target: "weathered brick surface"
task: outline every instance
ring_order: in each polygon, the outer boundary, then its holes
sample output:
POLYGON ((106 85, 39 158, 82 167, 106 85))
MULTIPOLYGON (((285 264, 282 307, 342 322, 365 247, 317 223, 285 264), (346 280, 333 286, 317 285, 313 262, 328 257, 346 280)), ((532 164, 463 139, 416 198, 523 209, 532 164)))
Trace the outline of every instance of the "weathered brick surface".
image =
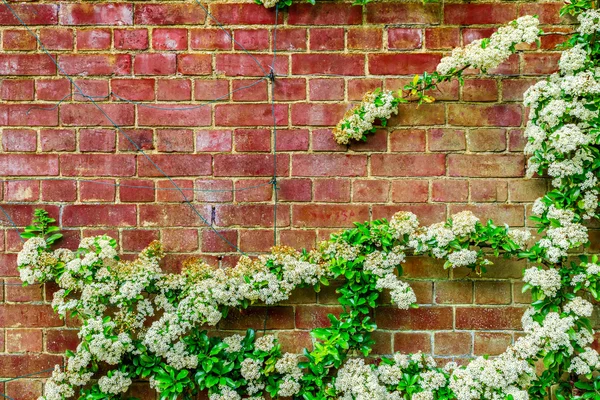
MULTIPOLYGON (((98 102, 98 108, 75 90, 6 8, 0 8, 2 51, 0 55, 0 175, 15 181, 2 184, 0 201, 19 227, 27 225, 34 208, 44 205, 68 230, 63 243, 73 248, 81 237, 106 232, 116 236, 124 253, 135 253, 151 240, 161 239, 169 253, 166 269, 179 270, 173 263, 202 252, 212 261, 232 265, 236 252, 208 228, 175 190, 169 181, 136 151, 124 134, 149 153, 150 158, 177 182, 199 213, 229 241, 250 253, 265 251, 273 242, 273 193, 269 182, 276 164, 279 184, 277 221, 279 242, 298 247, 313 247, 318 240, 357 221, 388 217, 398 210, 412 210, 427 224, 445 219, 449 214, 467 209, 501 224, 524 226, 531 202, 546 190, 544 179, 524 180, 523 137, 525 111, 520 102, 524 89, 555 69, 558 53, 552 49, 564 36, 544 36, 541 50, 530 49, 512 57, 489 76, 468 76, 462 89, 455 83, 442 86, 433 105, 402 104, 386 129, 381 129, 364 144, 336 145, 330 131, 350 106, 372 88, 400 89, 415 73, 434 69, 441 56, 453 47, 490 34, 499 25, 522 14, 539 14, 546 31, 570 31, 568 20, 557 17, 561 2, 456 2, 425 4, 396 0, 378 1, 361 8, 342 1, 297 4, 280 13, 275 44, 275 13, 249 1, 207 2, 212 15, 223 24, 224 31, 192 1, 123 2, 17 3, 12 5, 80 88, 98 102), (272 135, 271 83, 263 79, 273 65, 277 75, 273 94, 277 140, 272 135), (118 133, 112 123, 125 127, 118 133)), ((522 263, 499 261, 481 281, 462 271, 444 271, 438 261, 410 257, 404 269, 424 307, 406 312, 386 307, 376 311, 378 352, 421 350, 442 357, 499 353, 514 337, 527 298, 520 294, 522 263)), ((60 353, 76 346, 77 336, 50 310, 51 288, 0 286, 0 378, 41 370, 61 361, 60 353)), ((268 329, 277 329, 286 351, 310 344, 307 329, 326 323, 326 313, 336 312, 334 291, 325 290, 316 297, 299 294, 287 304, 269 308, 268 329)), ((21 244, 6 224, 0 232, 0 282, 17 283, 16 254, 21 244)), ((264 308, 232 314, 222 329, 262 328, 264 308)), ((33 379, 5 385, 7 396, 33 398, 40 394, 40 380, 33 379)))

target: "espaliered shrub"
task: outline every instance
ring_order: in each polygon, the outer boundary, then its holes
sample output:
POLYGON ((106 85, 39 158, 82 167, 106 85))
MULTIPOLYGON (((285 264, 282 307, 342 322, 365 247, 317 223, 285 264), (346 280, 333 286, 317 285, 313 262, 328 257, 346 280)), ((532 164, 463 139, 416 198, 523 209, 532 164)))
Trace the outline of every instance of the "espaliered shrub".
MULTIPOLYGON (((357 224, 307 252, 280 246, 254 260, 243 256, 235 268, 223 270, 190 259, 179 274, 164 273, 158 265, 163 254, 159 243, 153 243, 133 261, 119 260, 115 241, 106 236, 83 239, 77 251, 49 248, 58 235, 47 215, 40 212, 26 234, 29 238, 17 259, 22 279, 26 284, 56 282, 60 288, 52 302, 58 314, 81 319, 80 343, 76 351, 68 354, 65 369, 58 367, 45 387, 45 400, 78 397, 84 399, 118 399, 135 379, 147 378, 163 399, 193 398, 199 390, 208 389, 211 400, 261 399, 266 396, 311 399, 406 399, 513 400, 546 398, 551 388, 557 399, 595 399, 600 397, 600 359, 593 347, 592 302, 598 299, 599 259, 582 256, 578 262, 568 259, 569 252, 589 243, 585 220, 598 218, 599 113, 597 97, 600 91, 596 34, 600 29, 600 14, 585 1, 567 5, 564 11, 577 15, 580 23, 560 61, 560 72, 533 86, 524 97, 531 110, 527 131, 530 172, 550 174, 554 188, 535 203, 533 211, 540 238, 532 244, 529 232, 482 222, 468 212, 456 214, 450 220, 421 228, 414 213, 399 212, 390 219, 357 224), (525 259, 531 264, 524 272, 525 290, 531 290, 533 303, 522 318, 524 334, 496 358, 478 357, 462 367, 452 363, 439 367, 430 356, 395 354, 374 364, 365 363, 374 342, 370 334, 377 328, 371 317, 382 291, 389 289, 393 303, 403 310, 414 305, 416 298, 409 285, 401 280, 403 259, 410 254, 425 255, 445 260, 445 268, 466 267, 481 275, 490 267, 489 255, 525 259), (315 345, 300 355, 282 353, 275 337, 268 335, 257 337, 253 331, 224 338, 210 337, 203 327, 217 324, 231 308, 245 308, 256 302, 274 304, 288 298, 295 288, 309 286, 317 290, 336 278, 342 281, 338 291, 343 313, 330 317, 331 326, 312 330, 315 345)), ((472 56, 459 51, 442 63, 445 73, 467 66, 490 67, 525 36, 520 36, 507 47, 496 47, 493 41, 479 43, 481 65, 466 61, 472 56)), ((421 76, 412 85, 427 85, 427 78, 421 76)))

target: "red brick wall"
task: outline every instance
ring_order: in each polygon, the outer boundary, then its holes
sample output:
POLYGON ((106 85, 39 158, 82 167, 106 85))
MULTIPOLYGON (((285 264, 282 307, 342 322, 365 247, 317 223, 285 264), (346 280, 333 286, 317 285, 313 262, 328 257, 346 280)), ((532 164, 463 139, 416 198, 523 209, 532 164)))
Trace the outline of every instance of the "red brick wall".
MULTIPOLYGON (((362 8, 331 1, 297 5, 278 15, 276 73, 274 90, 279 178, 278 238, 281 243, 305 248, 352 222, 387 217, 399 210, 413 210, 427 225, 469 208, 482 217, 515 226, 524 226, 529 203, 547 190, 544 179, 524 180, 522 91, 541 75, 553 72, 559 54, 550 50, 562 37, 544 36, 541 52, 532 48, 512 57, 490 76, 469 77, 461 89, 456 82, 441 88, 433 105, 401 105, 399 115, 364 144, 343 147, 333 143, 330 128, 338 122, 351 102, 360 99, 365 91, 380 86, 396 90, 414 74, 433 69, 445 51, 491 33, 495 27, 524 14, 539 14, 546 30, 566 31, 568 22, 557 17, 561 3, 511 2, 423 4, 419 2, 377 2, 362 8)), ((229 93, 262 77, 262 71, 192 0, 161 2, 33 2, 13 6, 88 96, 117 95, 146 104, 192 106, 223 96, 216 104, 188 111, 158 110, 99 97, 98 103, 182 188, 237 189, 268 183, 274 170, 270 87, 266 79, 251 88, 229 93)), ((87 99, 81 98, 8 10, 1 5, 0 104, 1 141, 0 174, 7 178, 2 187, 2 205, 19 226, 27 224, 34 209, 42 205, 60 220, 66 235, 63 245, 74 247, 82 236, 107 233, 117 238, 124 253, 134 254, 155 238, 163 241, 170 253, 165 268, 176 270, 181 259, 201 253, 213 263, 233 264, 236 254, 194 215, 175 191, 116 187, 111 184, 171 187, 87 99), (102 181, 106 185, 72 179, 102 181)), ((498 353, 513 339, 526 300, 520 289, 521 263, 499 261, 481 280, 461 270, 446 272, 438 261, 411 258, 406 267, 422 307, 407 312, 384 307, 377 311, 377 353, 420 350, 442 356, 498 353)), ((0 233, 0 280, 10 284, 0 288, 0 378, 41 370, 61 361, 61 353, 77 344, 76 332, 59 320, 50 308, 53 286, 19 288, 15 261, 20 242, 6 222, 0 233)), ((268 185, 236 192, 186 192, 200 212, 229 240, 249 254, 266 250, 273 244, 273 192, 268 185)), ((207 5, 217 20, 267 69, 273 59, 275 12, 253 4, 215 1, 207 5)), ((333 289, 317 295, 305 290, 287 304, 269 308, 268 329, 277 329, 288 351, 309 344, 308 330, 326 322, 326 313, 337 311, 333 289)), ((0 389, 15 399, 33 399, 40 393, 41 380, 29 379, 0 384, 0 389)), ((257 307, 220 325, 224 329, 261 328, 265 310, 257 307)))

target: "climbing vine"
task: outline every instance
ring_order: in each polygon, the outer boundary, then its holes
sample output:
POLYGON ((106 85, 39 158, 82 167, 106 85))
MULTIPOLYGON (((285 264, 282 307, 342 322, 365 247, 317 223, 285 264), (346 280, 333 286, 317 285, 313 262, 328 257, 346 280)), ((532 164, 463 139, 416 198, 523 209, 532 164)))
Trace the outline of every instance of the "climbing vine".
MULTIPOLYGON (((45 385, 44 399, 120 399, 135 379, 148 379, 163 399, 192 399, 199 391, 207 389, 211 400, 262 399, 266 396, 311 399, 513 400, 546 398, 551 390, 557 399, 595 399, 600 397, 600 358, 592 347, 592 300, 599 300, 600 263, 597 257, 581 256, 578 262, 568 258, 569 252, 589 243, 585 220, 598 218, 598 181, 600 133, 598 46, 595 33, 600 30, 600 16, 593 3, 583 0, 567 5, 562 12, 576 15, 580 23, 577 32, 570 38, 559 62, 560 72, 533 86, 525 95, 525 103, 531 108, 526 134, 530 173, 550 174, 554 188, 535 203, 532 209, 539 239, 534 242, 529 232, 479 221, 471 212, 460 212, 444 222, 422 227, 413 213, 401 212, 386 220, 359 223, 307 252, 280 246, 257 258, 241 257, 235 269, 217 269, 197 260, 186 261, 180 274, 164 273, 158 264, 163 255, 160 243, 153 243, 133 261, 120 260, 114 239, 104 236, 83 239, 76 251, 50 248, 60 235, 49 215, 40 209, 23 236, 28 239, 17 259, 21 278, 25 284, 55 282, 60 289, 54 294, 53 307, 61 316, 81 319, 80 342, 75 352, 68 352, 65 369, 58 367, 45 385), (402 265, 407 255, 425 255, 445 260, 444 268, 464 267, 483 275, 491 265, 490 256, 524 259, 532 265, 524 271, 525 290, 531 291, 532 303, 522 319, 525 334, 496 358, 478 357, 463 367, 452 363, 440 367, 430 356, 394 354, 373 365, 364 362, 374 343, 371 333, 378 327, 371 318, 384 290, 390 291, 392 302, 402 309, 415 307, 416 297, 409 284, 402 280, 402 265), (343 311, 339 316, 329 315, 330 326, 312 330, 313 346, 301 355, 282 353, 276 338, 249 330, 245 336, 213 337, 202 327, 217 325, 232 308, 246 308, 255 303, 274 304, 287 299, 297 287, 311 287, 318 291, 335 279, 341 283, 337 291, 343 311), (535 371, 539 362, 544 369, 535 371)), ((492 68, 520 42, 528 42, 540 33, 533 18, 522 18, 488 40, 452 54, 431 82, 470 66, 492 68)), ((424 75, 412 82, 417 94, 430 83, 424 75)))

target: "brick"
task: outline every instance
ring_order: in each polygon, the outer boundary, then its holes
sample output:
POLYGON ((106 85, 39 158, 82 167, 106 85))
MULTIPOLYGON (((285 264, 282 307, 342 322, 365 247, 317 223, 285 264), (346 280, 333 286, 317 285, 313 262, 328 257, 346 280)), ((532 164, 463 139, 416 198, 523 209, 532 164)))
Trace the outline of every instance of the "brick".
POLYGON ((40 129, 40 136, 41 150, 45 152, 56 151, 74 151, 76 146, 75 135, 75 131, 68 129, 40 129))
POLYGON ((302 129, 294 129, 292 130, 277 130, 277 147, 276 145, 278 151, 298 151, 307 150, 309 146, 309 134, 308 130, 302 129))
POLYGON ((346 4, 338 3, 339 4, 329 3, 318 3, 313 6, 309 4, 293 4, 290 8, 288 20, 288 24, 293 25, 357 25, 361 23, 362 17, 362 10, 358 7, 350 7, 346 4))
POLYGON ((61 202, 66 202, 75 201, 77 197, 76 182, 68 180, 54 180, 52 181, 42 181, 41 184, 42 197, 42 201, 61 202))
POLYGON ((193 152, 194 148, 194 138, 193 131, 188 129, 161 129, 157 131, 157 150, 161 152, 193 152))
POLYGON ((466 148, 465 132, 463 130, 439 128, 440 129, 430 129, 428 133, 429 151, 450 151, 465 150, 466 148))
POLYGON ((62 124, 66 125, 83 126, 113 126, 113 123, 119 125, 134 125, 134 110, 135 106, 131 104, 101 104, 97 105, 91 104, 64 104, 60 106, 62 124), (107 117, 107 116, 113 121, 111 122, 107 117))
POLYGON ((212 58, 210 55, 202 54, 177 54, 177 71, 184 75, 207 75, 211 73, 212 69, 212 58))
POLYGON ((39 182, 31 181, 8 181, 4 183, 4 199, 7 201, 21 201, 25 202, 32 201, 37 201, 39 198, 39 182))
POLYGON ((196 152, 228 152, 232 150, 232 132, 228 130, 200 130, 196 132, 196 152))
POLYGON ((492 79, 467 79, 463 86, 463 100, 468 101, 497 101, 499 96, 498 93, 498 86, 496 81, 492 79))
POLYGON ((61 173, 65 176, 132 176, 135 172, 135 157, 131 155, 125 155, 75 154, 64 154, 60 156, 61 158, 61 173))
POLYGON ((350 181, 345 179, 318 179, 313 182, 314 192, 314 200, 321 202, 350 202, 351 190, 350 181))
POLYGON ((64 330, 46 330, 46 348, 48 352, 53 353, 63 353, 67 350, 74 351, 79 343, 79 338, 76 330, 64 330))
POLYGON ((425 35, 426 47, 433 50, 448 49, 452 49, 460 45, 460 32, 458 28, 441 27, 439 28, 429 28, 425 30, 425 35))
POLYGON ((381 49, 382 45, 382 40, 383 34, 382 29, 365 27, 360 27, 358 28, 352 28, 348 29, 347 42, 348 49, 357 50, 374 50, 381 49))
POLYGON ((117 129, 118 137, 118 147, 119 151, 129 151, 134 152, 138 151, 138 147, 144 150, 150 150, 154 149, 153 140, 153 132, 149 129, 117 129), (133 143, 135 143, 135 147, 133 143))
POLYGON ((35 352, 41 352, 43 347, 42 338, 42 331, 38 329, 9 329, 7 332, 7 342, 6 351, 12 353, 35 352))
POLYGON ((253 80, 232 80, 232 101, 268 101, 268 88, 267 81, 261 81, 257 83, 253 80))
POLYGON ((548 75, 558 71, 558 63, 561 53, 544 53, 542 54, 523 54, 523 66, 522 73, 526 75, 548 75))
POLYGON ((497 152, 506 150, 506 131, 503 129, 478 129, 469 131, 467 137, 468 147, 470 151, 478 152, 485 151, 497 152))
POLYGON ((148 31, 145 29, 116 29, 113 31, 114 37, 114 43, 115 49, 124 50, 144 50, 148 48, 149 41, 148 38, 148 31))
MULTIPOLYGON (((120 180, 119 185, 119 197, 122 202, 151 202, 155 200, 155 187, 154 182, 150 180, 134 179, 127 179, 125 180, 120 180)), ((114 199, 114 192, 112 196, 114 199)))
MULTIPOLYGON (((6 328, 25 328, 48 327, 61 326, 63 323, 57 314, 53 313, 51 307, 47 305, 19 304, 4 304, 0 309, 0 325, 6 328)), ((3 376, 9 376, 6 374, 0 374, 3 376)))
MULTIPOLYGON (((273 25, 275 22, 275 13, 273 9, 267 9, 261 5, 245 3, 245 4, 240 3, 234 4, 226 4, 212 3, 209 9, 214 18, 210 20, 210 24, 217 24, 216 20, 219 24, 230 25, 273 25)), ((281 23, 283 19, 283 13, 279 13, 279 19, 278 23, 281 23)))
POLYGON ((0 175, 11 176, 58 175, 58 157, 54 155, 33 154, 29 155, 11 154, 0 154, 0 175))
POLYGON ((388 199, 388 194, 390 185, 388 181, 378 180, 355 180, 352 185, 352 198, 354 202, 366 202, 370 203, 377 202, 386 202, 388 199))
POLYGON ((230 95, 229 94, 229 85, 228 81, 224 80, 194 80, 194 96, 195 100, 228 100, 230 95))
POLYGON ((186 29, 178 28, 158 28, 153 30, 152 35, 152 47, 156 50, 187 50, 187 36, 188 34, 186 29))
POLYGON ((364 176, 366 173, 367 160, 366 156, 358 155, 338 155, 302 154, 292 156, 292 176, 364 176))
POLYGON ((364 56, 356 54, 346 54, 324 53, 322 54, 292 54, 292 73, 295 75, 312 74, 316 75, 323 74, 350 75, 364 75, 364 56))
POLYGON ((0 75, 15 75, 19 76, 38 75, 54 75, 56 72, 56 67, 50 58, 44 54, 0 54, 0 75))
POLYGON ((136 205, 113 204, 111 205, 68 205, 64 207, 62 217, 62 225, 67 226, 136 226, 136 205))
POLYGON ((271 131, 266 129, 239 129, 235 131, 235 150, 242 152, 267 152, 271 150, 271 131))
POLYGON ((146 248, 148 244, 155 240, 159 239, 158 231, 154 230, 136 230, 134 231, 123 231, 122 236, 122 247, 123 251, 135 251, 139 252, 146 248))
POLYGON ((311 329, 326 326, 329 324, 328 314, 332 314, 339 317, 342 310, 340 306, 323 306, 301 305, 296 307, 296 328, 303 329, 311 329))
POLYGON ((436 180, 432 182, 432 201, 439 202, 465 202, 468 200, 469 192, 469 183, 465 180, 436 180))
POLYGON ((369 207, 366 205, 345 205, 323 204, 319 205, 313 204, 302 204, 293 206, 293 218, 292 222, 294 227, 329 227, 336 228, 352 226, 353 222, 363 222, 369 220, 369 207))
POLYGON ((147 54, 139 54, 135 56, 134 65, 134 73, 137 75, 173 75, 176 71, 176 54, 169 54, 149 53, 147 54))
POLYGON ((508 191, 511 202, 534 202, 538 197, 543 197, 548 190, 546 180, 540 179, 529 179, 527 180, 517 180, 508 182, 508 191))
POLYGON ((36 95, 38 100, 68 100, 70 93, 70 82, 66 79, 55 79, 51 80, 39 79, 35 81, 35 87, 36 95))
POLYGON ((196 29, 190 30, 190 48, 194 50, 229 50, 232 46, 232 33, 222 29, 212 28, 204 28, 200 29, 196 29))
POLYGON ((63 5, 60 9, 60 23, 66 25, 131 25, 133 22, 133 5, 120 3, 106 4, 75 3, 63 5))
POLYGON ((388 125, 391 127, 411 125, 439 125, 445 123, 445 109, 443 104, 434 104, 422 105, 417 108, 412 104, 400 104, 398 110, 398 114, 390 119, 388 125))
POLYGON ((453 317, 452 308, 448 307, 421 307, 416 309, 400 310, 395 307, 378 307, 375 313, 375 321, 380 329, 417 330, 429 330, 452 329, 452 325, 453 317))
POLYGON ((450 154, 448 157, 448 171, 450 176, 492 177, 522 177, 524 173, 524 155, 502 154, 494 155, 488 154, 484 155, 472 154, 450 154))
POLYGON ((530 87, 538 81, 534 79, 504 79, 501 81, 502 89, 502 101, 523 101, 523 93, 530 87))
MULTIPOLYGON (((238 225, 244 227, 251 227, 256 226, 273 228, 274 223, 273 206, 268 204, 255 204, 233 205, 224 204, 216 206, 216 216, 215 223, 219 226, 225 226, 238 225)), ((289 207, 280 205, 277 209, 278 213, 277 226, 289 226, 290 222, 290 218, 289 207)))
MULTIPOLYGON (((63 356, 44 354, 34 354, 30 355, 22 354, 2 354, 0 357, 0 375, 4 377, 15 377, 27 374, 35 374, 40 377, 46 377, 51 375, 51 372, 39 373, 39 371, 47 370, 51 370, 54 366, 63 362, 63 356)), ((52 314, 52 310, 47 310, 48 314, 52 314)))
POLYGON ((42 382, 34 380, 28 380, 26 381, 11 381, 6 384, 6 393, 10 398, 17 399, 38 398, 36 397, 43 395, 42 386, 42 382))
POLYGON ((144 176, 164 177, 163 172, 168 175, 171 176, 179 176, 210 175, 212 171, 212 158, 210 155, 200 154, 191 155, 181 154, 157 154, 149 156, 153 163, 159 166, 162 171, 158 171, 156 167, 150 163, 146 157, 138 157, 138 176, 144 176))
POLYGON ((494 281, 480 281, 475 283, 475 304, 493 304, 497 305, 508 304, 511 302, 511 286, 510 282, 494 281))
POLYGON ((307 30, 299 28, 281 29, 278 26, 276 40, 274 40, 274 47, 279 51, 301 51, 307 49, 307 30))
POLYGON ((406 180, 394 180, 392 183, 392 201, 396 203, 418 203, 427 202, 429 195, 429 183, 425 180, 406 180))
POLYGON ((426 137, 424 130, 416 129, 404 129, 400 130, 394 130, 390 135, 390 144, 392 152, 421 152, 425 151, 426 137))
POLYGON ((368 58, 369 66, 369 73, 375 75, 397 75, 416 74, 420 73, 424 70, 434 70, 441 59, 441 55, 435 54, 404 53, 400 54, 370 54, 368 58))
POLYGON ((203 24, 205 20, 206 14, 204 10, 195 3, 175 3, 173 4, 142 4, 136 5, 134 20, 136 25, 190 25, 203 24))
POLYGON ((310 201, 312 197, 312 184, 311 180, 307 179, 287 179, 281 180, 278 184, 279 188, 278 193, 278 199, 281 201, 310 201))
POLYGON ((216 232, 209 229, 204 229, 202 233, 201 239, 202 251, 207 252, 228 252, 233 250, 230 244, 228 244, 225 240, 236 246, 238 245, 238 232, 234 230, 230 231, 225 231, 221 230, 216 232))
POLYGON ((58 4, 36 4, 16 3, 10 5, 14 13, 7 7, 2 7, 0 10, 0 25, 7 25, 18 26, 22 22, 29 25, 56 25, 58 22, 58 4), (19 18, 14 15, 16 14, 19 18))
POLYGON ((325 100, 343 100, 344 96, 344 81, 341 79, 311 79, 309 82, 309 93, 311 101, 325 100))
POLYGON ((112 129, 81 129, 79 137, 80 141, 80 152, 114 152, 116 147, 115 138, 115 131, 112 129))
POLYGON ((27 129, 7 129, 9 128, 3 130, 2 135, 2 149, 6 152, 35 152, 37 148, 37 135, 36 131, 27 129))
MULTIPOLYGON (((220 154, 214 156, 214 176, 269 176, 273 175, 273 155, 251 154, 220 154)), ((280 154, 277 158, 277 175, 281 176, 289 174, 289 156, 280 154)))
POLYGON ((8 29, 3 31, 3 35, 2 46, 4 50, 14 50, 18 51, 35 50, 37 46, 37 43, 35 38, 29 34, 29 32, 25 30, 8 29))
POLYGON ((405 50, 421 48, 423 40, 422 31, 423 30, 411 28, 390 28, 388 31, 388 48, 392 50, 405 50))
POLYGON ((65 73, 71 75, 76 75, 85 74, 86 76, 99 75, 125 75, 131 73, 131 57, 126 54, 67 54, 58 56, 58 64, 65 73))
POLYGON ((287 79, 277 79, 275 82, 274 96, 275 100, 279 101, 302 100, 306 100, 306 80, 302 78, 295 78, 287 79))
MULTIPOLYGON (((215 106, 215 125, 222 126, 255 126, 259 125, 266 126, 273 126, 273 118, 271 104, 219 104, 215 106)), ((288 109, 287 105, 281 104, 276 104, 275 109, 276 125, 287 125, 288 115, 288 109)))
POLYGON ((517 18, 517 4, 444 4, 444 21, 446 24, 457 25, 492 24, 503 24, 517 18))
POLYGON ((520 106, 516 105, 490 105, 456 104, 450 104, 448 108, 448 122, 453 125, 472 126, 520 126, 522 119, 522 111, 520 106))
POLYGON ((232 193, 233 183, 229 180, 212 180, 209 179, 205 180, 196 180, 195 184, 196 190, 196 201, 213 202, 227 202, 233 200, 233 191, 232 193))
POLYGON ((154 88, 155 84, 153 79, 113 79, 111 82, 111 86, 112 92, 121 98, 133 101, 137 101, 154 100, 154 88))
POLYGON ((311 51, 328 51, 343 50, 345 45, 345 33, 343 28, 312 28, 310 31, 310 47, 311 51))
POLYGON ((210 125, 211 111, 208 107, 201 107, 191 108, 188 106, 162 104, 160 109, 144 107, 140 105, 137 106, 138 110, 138 124, 144 126, 181 126, 185 127, 194 126, 205 126, 210 125))
POLYGON ((251 51, 264 50, 268 50, 270 46, 269 41, 269 31, 265 29, 237 29, 234 33, 235 40, 234 45, 234 50, 244 50, 251 51))
POLYGON ((367 5, 366 10, 366 18, 368 23, 395 24, 436 24, 440 22, 440 4, 403 3, 385 2, 383 3, 372 3, 367 5))
POLYGON ((518 307, 505 307, 501 308, 483 307, 462 307, 456 309, 456 328, 459 329, 485 330, 490 329, 512 329, 516 330, 521 328, 521 318, 526 308, 518 307))
POLYGON ((435 283, 435 302, 438 304, 472 304, 473 300, 473 283, 470 281, 442 281, 435 283))
POLYGON ((473 348, 474 355, 492 355, 490 356, 498 355, 504 352, 508 346, 512 343, 512 338, 510 334, 495 332, 475 332, 474 337, 474 350, 473 348))
POLYGON ((78 101, 83 101, 90 102, 92 98, 97 101, 108 100, 110 91, 109 88, 109 81, 102 79, 74 79, 74 99, 78 101))
POLYGON ((342 118, 347 109, 346 105, 342 103, 335 104, 305 103, 294 103, 291 109, 292 124, 299 126, 309 125, 316 126, 335 126, 342 118))
POLYGON ((274 244, 273 230, 249 230, 245 231, 240 231, 240 244, 239 246, 242 251, 249 252, 264 252, 269 250, 274 244))
POLYGON ((240 180, 235 183, 235 188, 238 192, 235 192, 235 201, 242 202, 253 202, 270 201, 273 196, 273 186, 270 184, 268 179, 249 179, 245 180, 240 180))
POLYGON ((394 352, 409 353, 415 353, 422 352, 426 354, 431 352, 431 333, 401 332, 395 332, 393 338, 393 346, 394 352))
POLYGON ((497 179, 492 180, 475 180, 470 182, 471 201, 482 202, 506 201, 508 197, 507 185, 507 181, 500 181, 497 179))
POLYGON ((378 176, 437 176, 445 174, 445 154, 405 154, 391 155, 375 154, 371 156, 371 174, 378 176))
MULTIPOLYGON (((248 77, 252 76, 263 77, 269 73, 273 59, 272 55, 266 55, 256 54, 252 56, 245 54, 239 54, 217 54, 215 57, 215 72, 218 74, 222 73, 228 76, 239 76, 248 77)), ((277 74, 286 75, 288 70, 288 62, 287 57, 277 57, 275 63, 274 69, 277 74)))
POLYGON ((468 356, 471 354, 472 344, 472 337, 471 333, 465 332, 436 332, 434 335, 434 355, 446 356, 450 355, 454 356, 459 355, 464 355, 468 356))
POLYGON ((110 29, 87 29, 83 30, 77 30, 77 50, 109 50, 111 46, 112 35, 110 29))

